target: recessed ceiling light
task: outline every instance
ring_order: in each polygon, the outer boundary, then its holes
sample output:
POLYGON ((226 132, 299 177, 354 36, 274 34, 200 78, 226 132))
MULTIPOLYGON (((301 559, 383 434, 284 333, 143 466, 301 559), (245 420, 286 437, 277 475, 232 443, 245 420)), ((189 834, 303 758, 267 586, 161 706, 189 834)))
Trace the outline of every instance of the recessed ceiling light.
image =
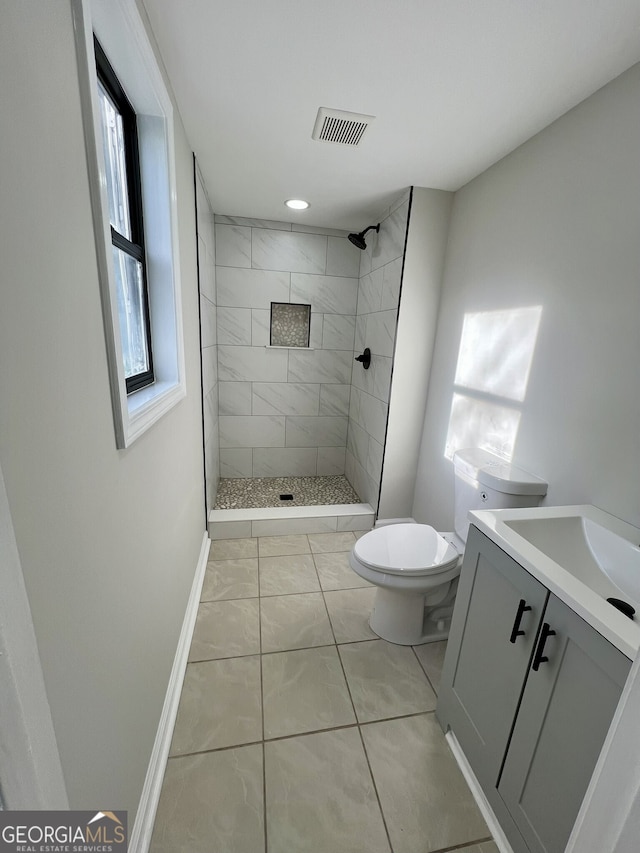
POLYGON ((290 199, 285 201, 285 205, 290 208, 296 210, 304 210, 310 207, 309 202, 301 199, 290 199))

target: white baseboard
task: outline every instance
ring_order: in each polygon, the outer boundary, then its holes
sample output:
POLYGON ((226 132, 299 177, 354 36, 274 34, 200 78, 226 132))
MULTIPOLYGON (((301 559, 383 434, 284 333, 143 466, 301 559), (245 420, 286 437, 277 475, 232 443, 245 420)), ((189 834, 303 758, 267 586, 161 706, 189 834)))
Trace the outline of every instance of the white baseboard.
POLYGON ((186 610, 155 740, 135 821, 131 833, 129 844, 130 853, 147 853, 150 843, 159 799, 182 688, 192 636, 194 630, 210 545, 210 540, 205 532, 189 599, 186 610))
POLYGON ((509 843, 501 827, 464 754, 453 732, 449 730, 445 736, 464 777, 492 835, 495 843, 501 853, 513 853, 513 849, 509 843))

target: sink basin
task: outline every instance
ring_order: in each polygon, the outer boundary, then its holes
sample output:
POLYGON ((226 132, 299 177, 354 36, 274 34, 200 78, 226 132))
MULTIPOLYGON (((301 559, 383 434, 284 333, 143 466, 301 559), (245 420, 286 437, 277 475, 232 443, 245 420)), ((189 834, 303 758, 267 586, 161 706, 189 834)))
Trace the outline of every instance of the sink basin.
POLYGON ((603 597, 614 597, 629 601, 640 612, 640 548, 636 542, 630 541, 588 517, 577 515, 573 516, 551 518, 505 519, 504 523, 535 547, 603 597))
POLYGON ((633 658, 640 646, 640 530, 591 505, 474 511, 470 515, 471 521, 490 538, 629 657, 633 658), (633 620, 608 603, 607 598, 616 598, 636 609, 633 620))

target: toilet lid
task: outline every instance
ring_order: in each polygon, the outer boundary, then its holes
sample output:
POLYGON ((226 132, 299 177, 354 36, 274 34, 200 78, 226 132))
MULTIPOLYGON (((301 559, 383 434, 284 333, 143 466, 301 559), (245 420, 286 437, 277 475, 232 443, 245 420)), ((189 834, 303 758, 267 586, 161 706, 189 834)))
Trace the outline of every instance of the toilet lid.
POLYGON ((359 539, 354 546, 354 555, 364 565, 372 569, 392 574, 407 575, 429 574, 444 571, 456 565, 459 555, 454 546, 449 543, 433 528, 427 525, 407 523, 382 526, 371 531, 359 539))

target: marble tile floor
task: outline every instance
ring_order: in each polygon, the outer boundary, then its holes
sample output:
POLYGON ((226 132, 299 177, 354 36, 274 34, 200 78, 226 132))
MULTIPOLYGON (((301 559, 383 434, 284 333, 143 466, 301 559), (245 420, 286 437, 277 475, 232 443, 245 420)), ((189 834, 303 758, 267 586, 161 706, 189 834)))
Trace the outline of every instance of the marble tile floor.
POLYGON ((413 648, 389 644, 373 635, 367 621, 376 590, 350 570, 348 556, 358 534, 340 533, 213 541, 150 849, 152 853, 451 853, 499 853, 450 751, 434 715, 445 642, 413 648))
POLYGON ((325 476, 250 478, 224 478, 220 480, 214 509, 267 508, 271 507, 333 505, 360 503, 359 497, 344 475, 325 476), (293 500, 280 500, 280 494, 292 494, 293 500))

